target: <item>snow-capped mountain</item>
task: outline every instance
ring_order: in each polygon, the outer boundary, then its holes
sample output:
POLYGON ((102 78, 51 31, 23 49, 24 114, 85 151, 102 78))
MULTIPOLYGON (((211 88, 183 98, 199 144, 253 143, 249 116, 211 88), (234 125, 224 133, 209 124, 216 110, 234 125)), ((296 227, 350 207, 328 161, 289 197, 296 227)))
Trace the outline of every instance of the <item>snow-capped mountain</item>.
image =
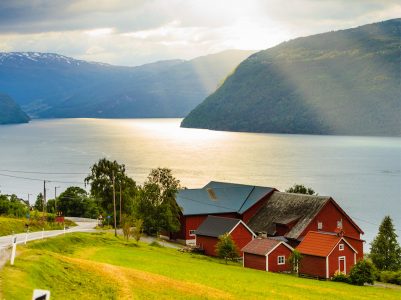
POLYGON ((0 92, 10 95, 30 116, 37 117, 110 117, 116 118, 145 117, 180 117, 184 116, 214 90, 221 81, 244 59, 253 52, 247 51, 233 50, 194 59, 189 61, 177 60, 162 61, 135 67, 114 66, 102 63, 84 61, 53 53, 25 52, 10 52, 0 53, 0 92))

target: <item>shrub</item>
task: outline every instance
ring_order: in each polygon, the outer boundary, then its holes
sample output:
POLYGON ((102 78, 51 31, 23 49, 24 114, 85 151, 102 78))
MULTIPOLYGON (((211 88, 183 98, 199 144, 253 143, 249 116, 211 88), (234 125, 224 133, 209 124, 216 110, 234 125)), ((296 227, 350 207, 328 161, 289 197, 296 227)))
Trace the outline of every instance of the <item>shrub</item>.
POLYGON ((349 275, 349 280, 351 284, 358 285, 364 285, 364 283, 368 283, 372 284, 374 283, 376 270, 375 267, 371 261, 369 260, 364 259, 357 262, 352 268, 349 275))
POLYGON ((349 283, 349 277, 345 274, 339 271, 336 271, 334 275, 331 279, 332 281, 339 282, 349 283))
POLYGON ((219 236, 219 241, 216 246, 217 257, 224 258, 226 263, 228 259, 233 260, 238 257, 238 250, 236 245, 229 234, 227 232, 226 234, 219 236))
POLYGON ((390 283, 394 284, 401 285, 401 269, 400 271, 393 272, 395 271, 384 271, 380 272, 379 279, 382 282, 386 283, 390 283))

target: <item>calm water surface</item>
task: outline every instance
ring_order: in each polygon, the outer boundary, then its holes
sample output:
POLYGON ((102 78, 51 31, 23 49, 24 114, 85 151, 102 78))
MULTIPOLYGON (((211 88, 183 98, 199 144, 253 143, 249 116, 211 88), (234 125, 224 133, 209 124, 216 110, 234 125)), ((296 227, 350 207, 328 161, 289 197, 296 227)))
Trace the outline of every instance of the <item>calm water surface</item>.
MULTIPOLYGON (((82 183, 92 164, 103 156, 126 164, 129 173, 137 182, 142 183, 151 169, 157 167, 170 167, 185 187, 194 188, 202 186, 211 180, 217 180, 275 187, 284 190, 295 183, 301 183, 312 187, 321 195, 331 195, 358 223, 365 231, 365 239, 369 242, 376 233, 377 225, 386 214, 390 214, 396 223, 397 231, 401 236, 401 138, 324 136, 238 133, 179 128, 180 119, 138 119, 116 120, 94 119, 58 119, 54 120, 35 120, 28 124, 0 126, 0 180, 0 190, 4 193, 14 193, 26 199, 32 193, 31 199, 43 190, 43 182, 2 176, 11 175, 30 178, 82 183), (58 174, 12 173, 5 170, 63 173, 81 173, 62 175, 58 174)), ((58 193, 71 184, 50 182, 48 186, 49 197, 54 197, 54 186, 60 186, 58 193)))

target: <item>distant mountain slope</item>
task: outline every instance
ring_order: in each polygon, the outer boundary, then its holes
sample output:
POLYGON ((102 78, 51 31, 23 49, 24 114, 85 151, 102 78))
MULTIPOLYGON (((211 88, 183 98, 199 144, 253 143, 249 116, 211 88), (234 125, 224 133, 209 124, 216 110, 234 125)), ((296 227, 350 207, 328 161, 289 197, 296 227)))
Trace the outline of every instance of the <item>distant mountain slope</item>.
POLYGON ((220 130, 283 133, 324 134, 367 135, 401 135, 400 53, 401 19, 395 19, 356 28, 321 34, 296 39, 257 53, 245 60, 217 91, 208 97, 182 121, 182 126, 220 130))
POLYGON ((21 123, 25 123, 29 122, 29 118, 20 108, 18 104, 14 102, 14 100, 7 95, 3 94, 0 93, 0 124, 8 124, 21 123))
POLYGON ((162 61, 136 67, 124 67, 78 60, 56 54, 27 52, 0 53, 0 89, 8 93, 29 113, 34 116, 41 117, 109 117, 114 118, 127 117, 179 117, 184 116, 207 96, 217 88, 219 82, 241 62, 253 52, 249 51, 232 50, 187 61, 179 60, 162 61))

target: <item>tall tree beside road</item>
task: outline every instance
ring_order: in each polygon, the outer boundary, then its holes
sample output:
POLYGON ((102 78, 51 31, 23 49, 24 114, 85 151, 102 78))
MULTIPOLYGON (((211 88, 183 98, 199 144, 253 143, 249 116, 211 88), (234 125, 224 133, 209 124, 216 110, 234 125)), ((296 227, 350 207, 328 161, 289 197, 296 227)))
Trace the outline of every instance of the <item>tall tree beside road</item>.
POLYGON ((171 232, 177 232, 180 228, 179 216, 181 209, 177 204, 175 198, 177 193, 181 187, 180 185, 180 181, 173 177, 171 170, 166 168, 158 168, 152 170, 140 191, 138 199, 137 197, 135 214, 137 219, 142 219, 144 231, 149 234, 158 234, 163 230, 171 232))
POLYGON ((109 214, 113 212, 113 183, 114 181, 114 186, 116 201, 116 205, 119 205, 119 197, 120 185, 121 187, 122 207, 117 209, 122 209, 122 212, 128 214, 132 214, 133 211, 134 199, 137 193, 137 188, 134 180, 126 175, 125 164, 120 164, 116 161, 111 161, 105 158, 101 159, 91 167, 91 172, 85 179, 85 183, 91 184, 91 194, 97 202, 103 213, 109 214))

